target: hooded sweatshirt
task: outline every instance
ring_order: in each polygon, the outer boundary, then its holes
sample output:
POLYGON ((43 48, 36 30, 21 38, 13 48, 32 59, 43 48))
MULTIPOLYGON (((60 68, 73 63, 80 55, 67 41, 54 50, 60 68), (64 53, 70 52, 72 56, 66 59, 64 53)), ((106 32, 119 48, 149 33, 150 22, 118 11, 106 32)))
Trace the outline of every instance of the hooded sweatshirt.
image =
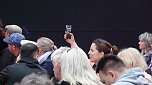
POLYGON ((144 71, 139 67, 134 67, 136 68, 132 68, 125 71, 123 75, 119 78, 118 79, 114 84, 111 85, 152 85, 152 83, 151 83, 146 79, 144 77, 144 71))

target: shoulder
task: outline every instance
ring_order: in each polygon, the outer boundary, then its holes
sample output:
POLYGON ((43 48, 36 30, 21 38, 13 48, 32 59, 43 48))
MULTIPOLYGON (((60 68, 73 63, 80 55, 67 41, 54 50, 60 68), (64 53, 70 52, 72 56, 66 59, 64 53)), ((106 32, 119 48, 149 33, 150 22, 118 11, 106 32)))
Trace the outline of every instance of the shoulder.
POLYGON ((135 85, 130 83, 125 82, 117 82, 111 85, 135 85))
POLYGON ((23 67, 23 64, 15 63, 16 64, 8 65, 6 68, 6 69, 11 70, 18 69, 19 71, 20 67, 23 67))

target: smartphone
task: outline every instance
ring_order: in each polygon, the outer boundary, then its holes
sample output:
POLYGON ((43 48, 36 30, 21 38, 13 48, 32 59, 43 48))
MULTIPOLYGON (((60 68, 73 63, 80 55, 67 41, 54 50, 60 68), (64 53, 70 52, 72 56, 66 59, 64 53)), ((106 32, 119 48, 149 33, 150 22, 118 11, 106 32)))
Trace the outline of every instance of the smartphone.
POLYGON ((72 30, 72 25, 66 25, 66 30, 65 31, 66 35, 66 39, 71 39, 71 34, 70 34, 72 30))
POLYGON ((66 25, 66 29, 65 32, 67 33, 71 33, 72 25, 66 25))

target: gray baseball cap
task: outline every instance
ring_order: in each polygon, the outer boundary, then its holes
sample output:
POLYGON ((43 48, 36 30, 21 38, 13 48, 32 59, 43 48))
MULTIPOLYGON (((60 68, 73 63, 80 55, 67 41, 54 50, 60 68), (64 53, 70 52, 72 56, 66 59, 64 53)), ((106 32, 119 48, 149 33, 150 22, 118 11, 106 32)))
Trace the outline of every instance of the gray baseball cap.
POLYGON ((15 25, 6 25, 5 27, 5 31, 11 34, 14 33, 18 33, 22 34, 22 30, 19 26, 15 25))

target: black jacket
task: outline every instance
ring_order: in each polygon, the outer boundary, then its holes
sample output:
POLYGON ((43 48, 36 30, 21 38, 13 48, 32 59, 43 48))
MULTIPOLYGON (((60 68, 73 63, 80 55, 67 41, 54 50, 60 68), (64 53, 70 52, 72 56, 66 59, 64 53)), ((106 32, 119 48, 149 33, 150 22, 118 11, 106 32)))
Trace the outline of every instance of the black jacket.
POLYGON ((145 60, 148 66, 148 69, 145 71, 149 74, 152 75, 152 53, 149 54, 145 56, 145 60))
POLYGON ((15 82, 20 82, 22 79, 23 78, 27 75, 28 75, 34 72, 37 73, 41 74, 45 74, 47 73, 46 70, 45 70, 39 65, 38 61, 32 58, 23 58, 25 59, 21 59, 18 63, 7 66, 5 69, 0 72, 0 85, 6 85, 4 84, 9 85, 14 85, 15 82))
MULTIPOLYGON (((53 84, 54 85, 72 85, 67 81, 63 81, 59 83, 59 81, 54 77, 52 77, 51 81, 53 84)), ((77 82, 77 85, 83 85, 81 83, 77 82)))
POLYGON ((6 66, 14 64, 16 60, 16 56, 11 53, 8 48, 3 49, 0 53, 1 53, 0 56, 0 71, 2 71, 6 66))

